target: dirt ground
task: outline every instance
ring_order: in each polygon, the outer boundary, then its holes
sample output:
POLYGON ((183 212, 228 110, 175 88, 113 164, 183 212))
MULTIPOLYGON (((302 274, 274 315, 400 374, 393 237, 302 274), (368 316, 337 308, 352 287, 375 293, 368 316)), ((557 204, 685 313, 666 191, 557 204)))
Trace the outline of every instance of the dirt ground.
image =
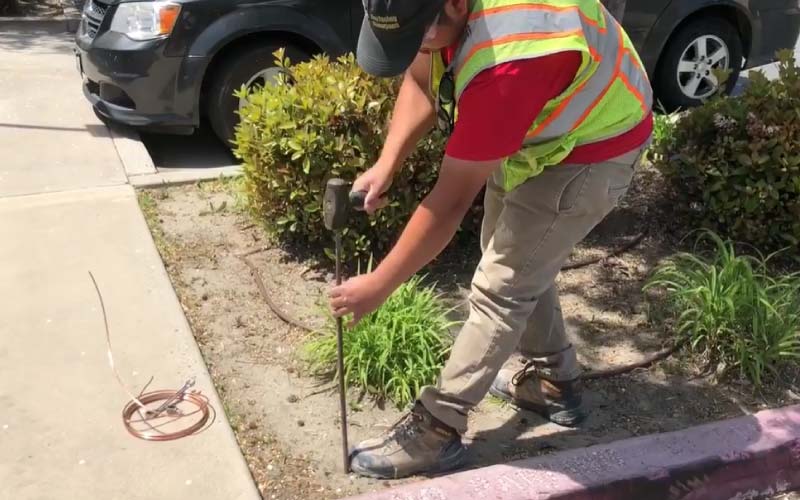
MULTIPOLYGON (((328 271, 269 243, 260 229, 237 210, 228 184, 212 183, 145 191, 139 196, 156 241, 255 478, 265 499, 337 498, 398 484, 342 475, 338 402, 333 384, 308 377, 298 351, 309 334, 280 320, 265 304, 242 255, 256 265, 271 296, 285 311, 314 326, 324 325, 323 296, 333 278, 328 271)), ((472 413, 467 441, 470 445, 469 468, 651 433, 664 432, 795 402, 800 396, 784 387, 757 394, 745 384, 717 385, 700 373, 684 353, 667 360, 622 376, 586 382, 586 399, 592 415, 579 429, 560 428, 529 412, 515 410, 489 397, 472 413)), ((651 197, 662 181, 654 170, 641 169, 622 207, 609 216, 576 251, 572 261, 605 254, 646 230, 646 237, 630 251, 594 265, 562 273, 558 280, 564 313, 584 366, 592 371, 640 360, 670 344, 669 336, 650 325, 647 318, 648 305, 640 289, 647 274, 658 261, 675 250, 683 230, 665 207, 651 197)), ((429 270, 452 300, 463 302, 478 252, 450 248, 429 270)), ((350 434, 352 443, 373 436, 392 424, 401 414, 396 408, 381 408, 351 392, 350 434)))

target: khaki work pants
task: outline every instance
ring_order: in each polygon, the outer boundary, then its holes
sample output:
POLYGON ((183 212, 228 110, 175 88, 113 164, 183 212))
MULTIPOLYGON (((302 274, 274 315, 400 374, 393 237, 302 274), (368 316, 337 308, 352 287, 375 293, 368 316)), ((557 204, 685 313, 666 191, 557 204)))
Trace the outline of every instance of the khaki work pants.
POLYGON ((580 374, 575 352, 566 334, 555 279, 573 249, 617 204, 628 188, 635 168, 641 158, 641 149, 602 163, 586 165, 565 164, 549 168, 509 193, 501 191, 501 170, 488 181, 484 202, 485 210, 481 239, 483 254, 472 281, 469 303, 470 313, 458 336, 436 387, 424 387, 419 400, 435 417, 463 434, 467 429, 467 413, 482 400, 503 364, 517 350, 524 356, 535 361, 537 373, 551 380, 572 380, 580 374))

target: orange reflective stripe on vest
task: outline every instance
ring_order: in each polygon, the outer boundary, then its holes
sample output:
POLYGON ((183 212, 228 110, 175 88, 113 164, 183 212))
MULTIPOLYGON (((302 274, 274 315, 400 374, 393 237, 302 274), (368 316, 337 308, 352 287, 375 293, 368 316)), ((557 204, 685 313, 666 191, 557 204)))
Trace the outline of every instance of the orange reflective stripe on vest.
POLYGON ((519 13, 524 11, 533 10, 541 12, 550 12, 560 14, 564 14, 568 12, 579 14, 585 23, 593 24, 601 31, 605 31, 606 28, 601 26, 593 20, 585 16, 577 6, 561 6, 542 4, 523 4, 517 4, 491 8, 486 9, 482 11, 474 13, 469 17, 469 22, 485 17, 500 13, 506 13, 510 12, 519 13))
POLYGON ((508 191, 550 166, 559 164, 576 146, 594 143, 624 134, 639 124, 651 110, 653 98, 648 77, 629 38, 623 29, 598 0, 470 0, 470 13, 464 37, 449 66, 445 67, 440 53, 433 56, 431 68, 431 88, 435 95, 444 74, 449 71, 454 80, 456 103, 455 115, 457 120, 459 98, 472 79, 486 69, 516 60, 532 59, 562 52, 575 51, 581 54, 581 64, 573 80, 564 92, 550 100, 530 127, 521 150, 503 161, 503 188, 508 191))
POLYGON ((465 62, 481 49, 488 47, 516 41, 565 37, 578 33, 583 25, 583 17, 578 8, 572 7, 558 8, 553 6, 529 4, 520 4, 481 11, 471 16, 468 26, 469 34, 462 47, 460 47, 452 64, 455 68, 456 78, 465 62))
MULTIPOLYGON (((609 20, 610 14, 605 12, 607 26, 617 27, 611 33, 585 26, 584 31, 595 56, 599 61, 599 66, 594 75, 579 88, 538 127, 527 134, 525 144, 534 144, 546 142, 565 135, 579 126, 606 94, 616 79, 619 78, 639 100, 643 110, 648 111, 652 105, 652 94, 649 81, 646 74, 630 51, 624 48, 622 30, 609 20)), ((624 130, 620 134, 628 131, 624 130)))

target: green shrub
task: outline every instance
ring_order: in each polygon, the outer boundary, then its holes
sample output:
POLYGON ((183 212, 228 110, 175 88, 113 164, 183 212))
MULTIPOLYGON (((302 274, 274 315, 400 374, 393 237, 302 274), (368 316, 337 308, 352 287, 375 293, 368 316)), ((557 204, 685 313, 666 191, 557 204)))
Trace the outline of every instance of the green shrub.
POLYGON ((772 278, 766 267, 767 259, 736 255, 733 245, 711 232, 704 231, 696 243, 712 242, 713 250, 707 259, 688 253, 681 253, 658 267, 644 289, 657 288, 664 291, 668 314, 675 319, 678 334, 688 336, 692 349, 700 353, 710 365, 720 363, 728 369, 738 369, 743 375, 759 386, 767 371, 773 371, 783 362, 800 358, 800 273, 772 278))
POLYGON ((735 240, 748 242, 768 251, 792 245, 796 250, 800 241, 800 74, 790 50, 779 53, 780 61, 780 79, 770 82, 762 73, 751 73, 751 82, 740 97, 716 96, 702 106, 688 111, 679 121, 674 133, 656 142, 651 157, 671 181, 683 207, 698 215, 704 224, 735 240))
POLYGON ((656 143, 662 143, 674 134, 675 124, 673 116, 665 114, 655 114, 654 119, 653 141, 656 143))
MULTIPOLYGON (((346 380, 350 387, 357 387, 381 399, 388 399, 401 408, 412 402, 424 385, 434 384, 450 350, 451 340, 449 329, 456 324, 448 318, 449 312, 431 286, 423 287, 420 277, 414 277, 397 289, 380 309, 364 318, 352 329, 345 328, 343 348, 346 380)), ((332 321, 324 335, 311 341, 304 347, 312 369, 317 374, 327 374, 336 369, 337 345, 334 325, 332 321)))
MULTIPOLYGON (((241 121, 235 136, 235 155, 244 162, 244 192, 251 214, 265 225, 266 229, 281 240, 316 247, 330 244, 330 235, 324 230, 321 211, 322 197, 326 180, 333 176, 352 181, 375 162, 381 150, 398 87, 398 80, 373 78, 360 70, 351 54, 332 62, 324 55, 291 67, 280 50, 276 55, 278 64, 292 77, 282 79, 282 83, 256 90, 248 96, 248 105, 240 111, 241 121)), ((352 217, 344 242, 344 255, 350 258, 382 253, 395 241, 412 211, 435 183, 445 140, 437 131, 421 141, 396 178, 391 191, 391 205, 372 217, 352 217)))
POLYGON ((654 113, 653 134, 653 141, 646 153, 647 159, 652 162, 656 162, 660 160, 659 153, 659 149, 663 150, 663 145, 673 140, 678 120, 680 115, 676 112, 671 114, 664 112, 654 113))

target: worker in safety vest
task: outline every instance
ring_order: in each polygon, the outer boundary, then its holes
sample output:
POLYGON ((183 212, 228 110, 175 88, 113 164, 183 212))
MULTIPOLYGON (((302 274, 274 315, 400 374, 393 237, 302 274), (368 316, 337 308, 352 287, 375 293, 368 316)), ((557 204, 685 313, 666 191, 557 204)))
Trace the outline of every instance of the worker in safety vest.
POLYGON ((449 136, 436 185, 414 213, 393 249, 373 272, 350 279, 329 293, 335 316, 352 315, 355 321, 376 309, 401 284, 438 255, 450 241, 481 188, 486 186, 481 242, 483 254, 472 281, 469 316, 459 333, 437 385, 423 388, 410 413, 384 435, 357 445, 350 458, 355 473, 386 479, 458 467, 466 453, 461 438, 467 428, 468 414, 488 392, 565 426, 574 426, 585 417, 579 385, 580 372, 574 349, 567 336, 554 280, 573 249, 613 208, 628 188, 635 168, 652 134, 652 92, 645 70, 628 36, 598 0, 364 0, 366 13, 357 49, 358 64, 369 74, 388 77, 405 73, 381 156, 375 165, 356 180, 354 190, 368 191, 366 203, 369 213, 381 208, 393 178, 420 139, 436 125, 449 136))

